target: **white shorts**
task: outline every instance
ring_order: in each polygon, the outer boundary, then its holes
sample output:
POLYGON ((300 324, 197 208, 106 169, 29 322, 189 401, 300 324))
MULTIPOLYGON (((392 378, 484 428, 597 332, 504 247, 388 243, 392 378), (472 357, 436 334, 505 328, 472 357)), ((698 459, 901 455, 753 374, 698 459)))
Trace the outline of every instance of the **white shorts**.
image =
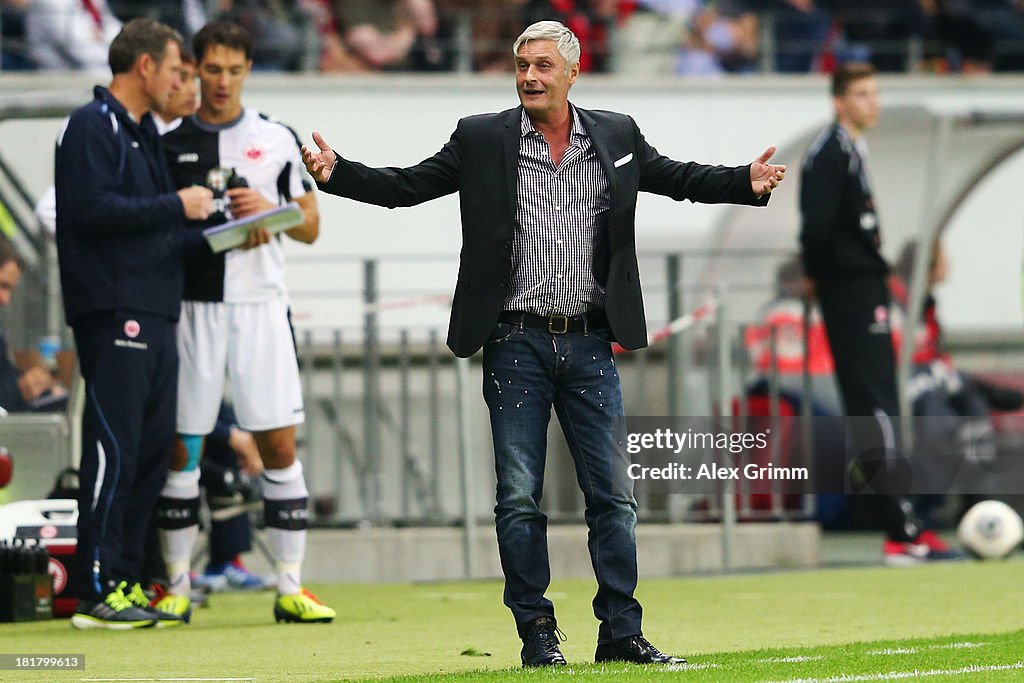
POLYGON ((288 316, 288 302, 283 298, 259 303, 184 302, 176 336, 180 361, 177 408, 177 431, 182 434, 205 435, 213 430, 224 393, 226 375, 230 377, 233 403, 240 427, 250 431, 263 431, 301 424, 304 420, 304 408, 294 342, 288 316))

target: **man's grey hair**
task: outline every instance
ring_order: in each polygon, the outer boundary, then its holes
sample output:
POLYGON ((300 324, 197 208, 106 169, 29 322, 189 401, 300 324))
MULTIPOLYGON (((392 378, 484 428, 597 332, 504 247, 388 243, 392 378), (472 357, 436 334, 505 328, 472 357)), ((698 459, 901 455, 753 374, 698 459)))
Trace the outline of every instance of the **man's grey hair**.
POLYGON ((516 40, 513 46, 513 57, 518 57, 521 46, 531 40, 550 40, 555 42, 559 53, 565 59, 567 70, 579 62, 581 50, 578 38, 569 28, 557 21, 546 20, 537 22, 527 27, 516 40))

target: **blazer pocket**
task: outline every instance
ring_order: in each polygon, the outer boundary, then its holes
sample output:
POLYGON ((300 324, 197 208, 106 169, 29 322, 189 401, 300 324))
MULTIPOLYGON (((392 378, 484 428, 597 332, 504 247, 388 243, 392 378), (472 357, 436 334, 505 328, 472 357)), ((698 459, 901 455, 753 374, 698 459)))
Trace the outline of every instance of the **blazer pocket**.
POLYGON ((633 157, 633 153, 628 153, 628 154, 615 161, 613 165, 616 169, 632 161, 633 157))

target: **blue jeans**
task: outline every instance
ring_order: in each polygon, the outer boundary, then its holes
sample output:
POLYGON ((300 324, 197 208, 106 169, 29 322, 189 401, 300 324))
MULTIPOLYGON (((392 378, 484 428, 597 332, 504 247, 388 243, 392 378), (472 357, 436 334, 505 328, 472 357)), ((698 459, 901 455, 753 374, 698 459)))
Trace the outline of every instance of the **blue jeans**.
POLYGON ((623 407, 619 377, 612 357, 607 328, 558 335, 512 323, 499 323, 483 351, 483 394, 489 411, 493 437, 497 483, 495 516, 498 545, 505 581, 504 603, 511 609, 521 636, 527 624, 538 617, 554 616, 553 605, 544 595, 551 579, 546 536, 547 518, 540 508, 545 465, 547 428, 553 406, 573 457, 577 478, 585 500, 589 552, 599 587, 592 606, 600 623, 599 642, 604 643, 641 633, 642 608, 633 595, 637 582, 636 538, 636 507, 624 449, 623 407))

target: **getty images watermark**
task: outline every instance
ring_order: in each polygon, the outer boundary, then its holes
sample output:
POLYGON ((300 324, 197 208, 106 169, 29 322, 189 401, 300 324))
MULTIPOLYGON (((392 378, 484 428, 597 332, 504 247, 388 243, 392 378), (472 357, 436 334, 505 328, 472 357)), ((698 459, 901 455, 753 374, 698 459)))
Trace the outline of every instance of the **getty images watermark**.
POLYGON ((615 476, 624 487, 651 493, 705 494, 722 491, 724 485, 735 481, 740 491, 782 494, 862 493, 1011 495, 1024 493, 1024 424, 998 425, 980 417, 951 415, 879 420, 874 417, 749 416, 722 418, 694 417, 628 417, 616 425, 615 476), (900 436, 909 433, 909 442, 900 436))
MULTIPOLYGON (((700 431, 689 428, 681 433, 669 428, 657 428, 651 432, 627 432, 626 451, 632 457, 648 451, 659 451, 670 452, 675 456, 698 453, 705 454, 714 452, 737 455, 757 451, 767 451, 770 447, 771 427, 757 433, 700 431)), ((750 462, 733 466, 713 461, 696 463, 670 462, 660 466, 646 466, 638 462, 632 462, 627 467, 627 474, 631 480, 675 480, 679 481, 702 480, 713 481, 746 479, 751 481, 772 480, 786 480, 809 481, 811 471, 806 467, 790 467, 750 462)))

